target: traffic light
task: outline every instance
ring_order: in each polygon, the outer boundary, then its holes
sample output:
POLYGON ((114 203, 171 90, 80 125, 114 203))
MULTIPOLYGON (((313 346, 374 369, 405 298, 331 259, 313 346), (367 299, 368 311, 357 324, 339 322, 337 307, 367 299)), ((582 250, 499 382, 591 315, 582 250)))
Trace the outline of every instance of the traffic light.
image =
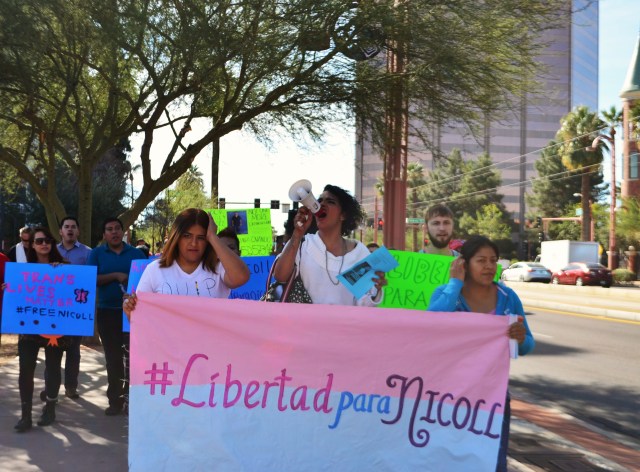
POLYGON ((270 203, 270 208, 276 210, 280 208, 280 204, 279 200, 271 200, 270 203))
POLYGON ((224 198, 219 198, 218 201, 218 208, 221 209, 225 209, 226 201, 226 199, 224 198))
POLYGON ((261 202, 259 198, 255 198, 254 201, 254 208, 260 208, 261 204, 261 202))
POLYGON ((542 223, 542 218, 539 216, 537 216, 536 219, 536 223, 535 227, 537 228, 541 227, 542 223))
POLYGON ((539 232, 538 235, 538 242, 542 243, 545 239, 545 237, 544 232, 539 232))

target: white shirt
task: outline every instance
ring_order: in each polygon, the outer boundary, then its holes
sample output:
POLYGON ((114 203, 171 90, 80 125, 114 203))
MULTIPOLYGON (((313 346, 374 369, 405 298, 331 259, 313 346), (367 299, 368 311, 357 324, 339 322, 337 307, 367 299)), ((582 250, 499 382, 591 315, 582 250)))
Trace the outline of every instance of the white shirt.
POLYGON ((27 262, 26 252, 24 247, 22 243, 18 243, 16 246, 16 262, 23 263, 27 262))
MULTIPOLYGON (((357 301, 353 295, 340 281, 336 286, 337 275, 368 256, 370 252, 363 243, 356 241, 356 247, 343 256, 335 256, 327 250, 321 238, 316 234, 306 234, 300 250, 296 253, 296 261, 304 285, 314 304, 373 306, 381 301, 374 302, 371 297, 372 293, 367 293, 357 301)), ((373 294, 377 293, 373 288, 373 294)))
POLYGON ((136 291, 168 294, 217 298, 228 298, 231 291, 223 282, 225 271, 220 261, 216 266, 216 273, 210 272, 201 265, 191 274, 184 272, 176 262, 165 268, 159 267, 159 260, 154 260, 145 269, 142 275, 136 291))

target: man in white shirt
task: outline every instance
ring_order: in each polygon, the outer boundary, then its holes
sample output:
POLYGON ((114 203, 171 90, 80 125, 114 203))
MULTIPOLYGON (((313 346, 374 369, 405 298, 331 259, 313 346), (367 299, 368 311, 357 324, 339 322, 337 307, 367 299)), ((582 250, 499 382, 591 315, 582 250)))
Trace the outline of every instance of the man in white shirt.
POLYGON ((26 226, 20 229, 19 234, 21 241, 10 249, 8 255, 10 262, 27 262, 26 252, 30 248, 31 242, 33 235, 33 231, 30 227, 26 227, 26 226))

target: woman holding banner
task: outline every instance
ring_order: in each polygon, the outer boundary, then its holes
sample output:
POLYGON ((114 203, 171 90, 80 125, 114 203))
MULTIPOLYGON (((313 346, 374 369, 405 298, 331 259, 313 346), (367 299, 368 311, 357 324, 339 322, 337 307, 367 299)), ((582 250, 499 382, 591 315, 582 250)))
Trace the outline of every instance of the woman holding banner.
MULTIPOLYGON (((518 355, 524 355, 530 352, 535 344, 532 334, 529 328, 521 301, 513 290, 494 281, 499 257, 499 249, 492 241, 482 236, 471 236, 460 249, 461 256, 454 260, 450 269, 450 279, 448 284, 436 288, 430 300, 429 311, 448 312, 459 311, 500 315, 518 315, 518 321, 510 325, 507 334, 509 338, 518 341, 518 355)), ((507 393, 504 411, 497 466, 496 471, 507 471, 507 455, 510 421, 510 397, 507 393)))
MULTIPOLYGON (((47 373, 47 380, 45 384, 46 397, 42 415, 37 424, 41 426, 50 425, 55 419, 55 407, 61 382, 61 362, 65 346, 70 345, 70 337, 46 336, 24 334, 19 336, 18 346, 19 362, 19 386, 22 414, 21 418, 15 426, 17 432, 22 433, 32 428, 32 406, 34 387, 34 377, 38 354, 41 347, 45 348, 45 362, 47 373)), ((35 227, 33 235, 32 243, 26 254, 27 262, 50 264, 55 266, 66 261, 61 256, 56 246, 54 237, 47 227, 35 227)), ((3 291, 7 284, 2 284, 3 291)))
POLYGON ((278 282, 284 283, 297 270, 313 303, 322 304, 369 306, 377 305, 382 299, 382 287, 387 284, 384 272, 376 271, 375 287, 358 300, 339 280, 337 275, 368 256, 370 252, 361 241, 344 238, 359 226, 363 216, 361 207, 357 200, 342 188, 332 185, 326 185, 318 200, 321 208, 314 214, 306 207, 300 207, 294 219, 294 229, 291 238, 287 243, 277 261, 274 271, 274 276, 278 282), (315 234, 304 234, 315 220, 318 229, 315 234))
MULTIPOLYGON (((190 208, 181 212, 173 223, 171 231, 160 258, 147 265, 135 292, 146 292, 198 296, 217 298, 228 298, 231 291, 247 282, 250 274, 248 268, 242 259, 224 243, 217 234, 217 226, 211 215, 200 209, 190 208)), ((137 298, 134 293, 123 301, 123 310, 129 319, 136 305, 137 298)))

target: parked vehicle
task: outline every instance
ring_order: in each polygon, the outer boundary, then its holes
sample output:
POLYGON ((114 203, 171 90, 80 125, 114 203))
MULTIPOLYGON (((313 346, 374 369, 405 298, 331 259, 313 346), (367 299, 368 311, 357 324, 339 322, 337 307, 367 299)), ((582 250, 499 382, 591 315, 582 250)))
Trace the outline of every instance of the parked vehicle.
POLYGON ((580 261, 586 263, 599 263, 599 243, 593 242, 562 240, 556 240, 554 241, 543 241, 541 244, 541 252, 539 262, 553 272, 555 272, 575 261, 580 261))
POLYGON ((503 271, 501 278, 505 281, 535 282, 536 281, 548 283, 551 279, 552 273, 543 264, 532 262, 518 262, 513 264, 503 271))
POLYGON ((607 288, 612 285, 612 274, 610 270, 601 264, 597 263, 586 263, 580 262, 578 263, 571 263, 560 270, 553 273, 551 282, 554 284, 565 284, 581 286, 584 285, 599 285, 607 288))

